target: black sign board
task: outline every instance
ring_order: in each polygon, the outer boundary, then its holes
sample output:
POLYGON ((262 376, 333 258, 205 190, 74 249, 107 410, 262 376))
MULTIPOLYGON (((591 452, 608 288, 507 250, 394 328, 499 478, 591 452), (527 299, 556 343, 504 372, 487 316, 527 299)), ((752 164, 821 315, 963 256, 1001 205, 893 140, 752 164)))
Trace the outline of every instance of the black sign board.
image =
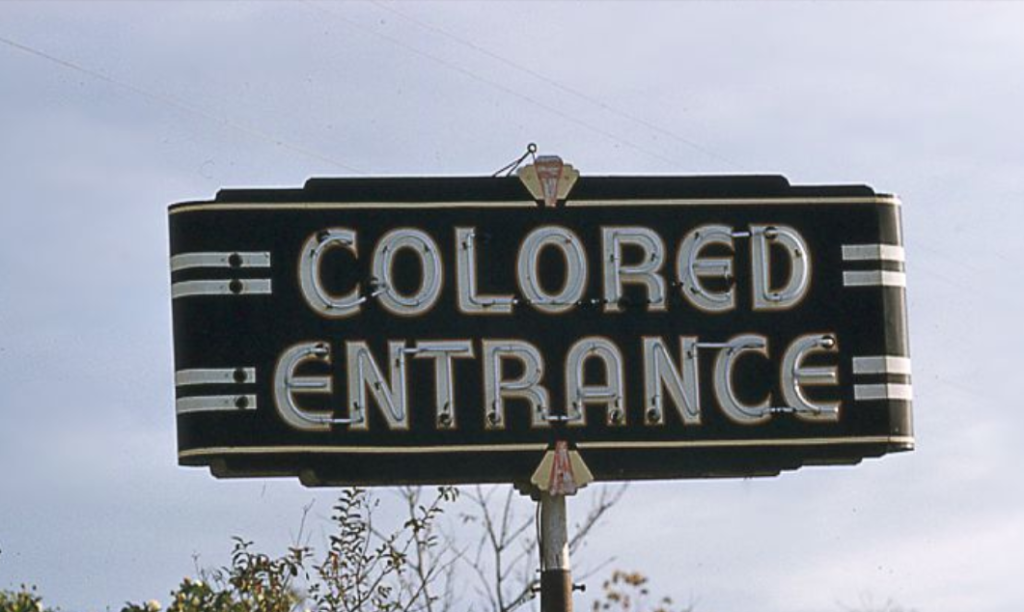
POLYGON ((783 177, 591 177, 550 179, 537 170, 531 178, 310 179, 302 189, 222 190, 214 201, 180 203, 169 207, 179 463, 210 466, 215 476, 296 475, 309 485, 500 482, 524 482, 555 440, 567 441, 598 480, 653 479, 766 475, 807 464, 846 463, 912 448, 909 357, 905 321, 905 281, 898 200, 862 186, 791 186, 783 177))

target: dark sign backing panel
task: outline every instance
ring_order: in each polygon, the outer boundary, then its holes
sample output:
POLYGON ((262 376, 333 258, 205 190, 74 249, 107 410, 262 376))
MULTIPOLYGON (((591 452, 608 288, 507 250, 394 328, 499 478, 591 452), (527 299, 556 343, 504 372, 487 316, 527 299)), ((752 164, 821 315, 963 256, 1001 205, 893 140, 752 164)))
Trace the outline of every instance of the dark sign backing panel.
POLYGON ((177 204, 170 208, 172 287, 180 464, 210 466, 216 476, 299 475, 307 485, 508 482, 527 481, 551 442, 568 439, 598 480, 653 479, 764 475, 809 464, 847 463, 913 447, 902 244, 898 200, 859 186, 793 187, 782 177, 581 177, 558 207, 541 206, 518 178, 313 179, 302 189, 222 191, 214 201, 177 204))

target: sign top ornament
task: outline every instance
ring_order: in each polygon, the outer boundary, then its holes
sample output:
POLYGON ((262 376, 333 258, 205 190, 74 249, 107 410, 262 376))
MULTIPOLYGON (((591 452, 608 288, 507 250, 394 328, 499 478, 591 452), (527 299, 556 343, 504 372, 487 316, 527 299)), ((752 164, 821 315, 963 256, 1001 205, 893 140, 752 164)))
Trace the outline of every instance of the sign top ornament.
POLYGON ((556 156, 538 156, 533 164, 528 165, 519 170, 518 175, 520 179, 536 200, 541 201, 545 207, 554 207, 559 200, 563 201, 567 199, 569 194, 579 177, 579 173, 570 164, 565 164, 561 158, 556 156))

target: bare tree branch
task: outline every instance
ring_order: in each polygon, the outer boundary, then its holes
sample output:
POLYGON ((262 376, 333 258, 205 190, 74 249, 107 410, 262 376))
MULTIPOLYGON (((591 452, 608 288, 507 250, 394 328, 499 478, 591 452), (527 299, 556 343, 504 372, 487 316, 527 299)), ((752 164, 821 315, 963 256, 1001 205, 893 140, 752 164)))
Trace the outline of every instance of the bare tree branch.
POLYGON ((583 521, 576 525, 574 534, 570 539, 569 545, 570 553, 575 552, 583 543, 589 534, 608 511, 620 501, 628 487, 627 483, 612 487, 599 487, 597 499, 593 501, 592 505, 583 521))

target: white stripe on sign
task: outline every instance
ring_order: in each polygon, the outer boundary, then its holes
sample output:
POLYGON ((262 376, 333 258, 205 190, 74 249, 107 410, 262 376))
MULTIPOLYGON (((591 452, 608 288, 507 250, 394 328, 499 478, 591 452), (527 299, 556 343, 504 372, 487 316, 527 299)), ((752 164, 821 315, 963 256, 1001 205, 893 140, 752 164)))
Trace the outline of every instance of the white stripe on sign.
POLYGON ((185 253, 172 256, 170 262, 172 272, 195 268, 269 268, 271 264, 271 256, 269 252, 196 252, 192 253, 185 253))
POLYGON ((889 384, 854 385, 854 397, 856 401, 891 400, 904 400, 909 401, 913 399, 912 386, 908 384, 889 384))
POLYGON ((853 374, 886 374, 911 375, 911 361, 908 357, 890 356, 870 356, 866 357, 853 357, 853 374))
POLYGON ((249 294, 272 294, 271 279, 236 279, 234 280, 204 280, 184 281, 173 283, 171 287, 172 299, 196 296, 242 295, 249 294))
POLYGON ((255 410, 257 405, 255 395, 225 395, 221 396, 197 396, 180 398, 176 400, 176 413, 180 415, 201 412, 224 412, 247 411, 255 410))
POLYGON ((844 271, 843 276, 843 286, 848 287, 882 286, 899 287, 906 287, 906 277, 905 273, 901 272, 881 270, 871 270, 869 271, 844 271))
POLYGON ((175 375, 175 386, 211 384, 250 384, 256 382, 256 371, 254 367, 241 367, 237 368, 213 369, 188 369, 177 371, 175 375))
POLYGON ((905 262, 905 252, 904 247, 898 245, 884 244, 864 244, 860 245, 842 245, 842 259, 845 261, 882 261, 905 262))

